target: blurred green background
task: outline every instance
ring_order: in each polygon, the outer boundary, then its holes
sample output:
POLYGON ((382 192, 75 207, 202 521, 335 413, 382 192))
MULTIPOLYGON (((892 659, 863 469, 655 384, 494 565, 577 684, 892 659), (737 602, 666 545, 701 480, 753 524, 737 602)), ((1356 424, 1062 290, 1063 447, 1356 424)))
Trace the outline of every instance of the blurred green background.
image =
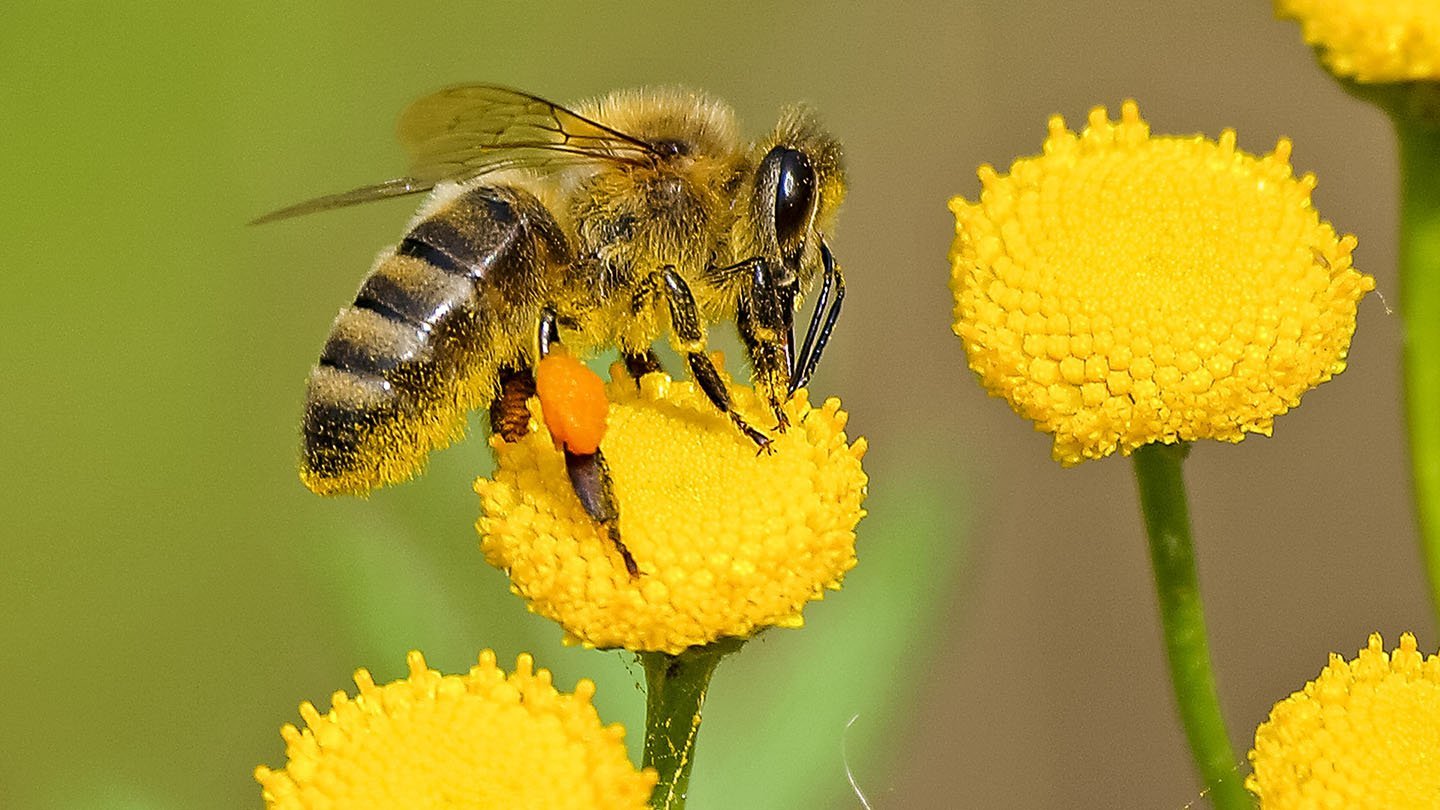
MULTIPOLYGON (((0 31, 0 459, 0 808, 260 807, 252 767, 284 762, 278 728, 305 698, 324 706, 361 665, 383 680, 401 676, 409 648, 453 672, 490 646, 506 661, 527 649, 569 689, 580 676, 598 680, 601 716, 640 733, 642 672, 626 655, 561 648, 556 627, 529 614, 478 554, 470 479, 489 468, 482 441, 438 454, 425 478, 358 502, 309 495, 293 473, 303 380, 339 307, 349 300, 376 251, 397 239, 415 201, 384 203, 252 229, 242 223, 277 206, 400 174, 392 122, 407 101, 451 82, 503 82, 563 101, 646 83, 694 84, 732 101, 750 133, 764 132, 783 103, 809 100, 847 144, 852 186, 835 247, 850 282, 845 317, 813 390, 845 397, 853 434, 870 437, 871 513, 860 528, 860 563, 841 592, 808 609, 806 630, 769 632, 719 670, 700 744, 691 807, 856 808, 846 765, 876 807, 1185 807, 1201 800, 1173 717, 1128 464, 1117 459, 1062 471, 1048 460, 1048 442, 978 389, 949 330, 947 197, 976 194, 975 166, 1038 151, 1051 112, 1079 123, 1090 106, 1135 97, 1157 132, 1239 130, 1241 148, 1266 152, 1280 134, 1294 137, 1297 168, 1318 173, 1321 214, 1361 238, 1357 261, 1394 307, 1394 154, 1385 119, 1342 94, 1313 64, 1294 25, 1275 22, 1259 0, 733 5, 563 3, 520 7, 420 0, 367 11, 351 3, 145 4, 126 9, 57 3, 7 8, 0 31)), ((1413 544, 1398 406, 1399 320, 1374 296, 1364 304, 1348 371, 1278 422, 1275 439, 1197 448, 1188 467, 1221 690, 1239 751, 1272 703, 1316 674, 1330 649, 1353 652, 1373 629, 1436 647, 1413 544)))

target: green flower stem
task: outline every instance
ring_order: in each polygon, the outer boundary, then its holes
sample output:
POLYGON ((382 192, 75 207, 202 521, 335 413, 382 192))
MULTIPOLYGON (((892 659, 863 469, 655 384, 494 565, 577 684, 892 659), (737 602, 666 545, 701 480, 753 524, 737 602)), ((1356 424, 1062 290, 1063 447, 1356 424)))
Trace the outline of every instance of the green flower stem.
POLYGON ((1174 693, 1193 757, 1214 807, 1224 810, 1249 810, 1256 805, 1243 785, 1243 778, 1230 745, 1218 699, 1209 655, 1202 603, 1199 592, 1182 464, 1190 446, 1151 444, 1137 449, 1132 456, 1148 538, 1174 693))
POLYGON ((638 655, 646 673, 647 687, 646 724, 643 765, 657 769, 659 779, 649 805, 656 810, 680 810, 684 809, 704 701, 713 672, 723 656, 739 648, 742 640, 724 639, 708 645, 690 648, 678 655, 655 652, 643 652, 638 655))
POLYGON ((1400 227, 1400 302, 1405 330, 1404 353, 1405 396, 1415 499, 1422 551, 1426 565, 1437 623, 1440 627, 1440 130, 1435 124, 1400 114, 1394 115, 1400 150, 1401 192, 1400 227))

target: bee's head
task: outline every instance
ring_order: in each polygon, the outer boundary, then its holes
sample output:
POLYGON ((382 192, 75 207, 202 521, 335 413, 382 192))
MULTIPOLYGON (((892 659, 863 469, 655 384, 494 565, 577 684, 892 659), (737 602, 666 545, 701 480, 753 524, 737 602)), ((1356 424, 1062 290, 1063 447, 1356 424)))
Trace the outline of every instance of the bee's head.
POLYGON ((755 147, 758 158, 750 201, 750 213, 761 253, 778 255, 788 274, 794 274, 803 285, 820 267, 821 241, 833 228, 839 206, 845 194, 846 184, 841 148, 837 140, 821 129, 813 114, 806 108, 795 108, 786 112, 774 133, 755 147))

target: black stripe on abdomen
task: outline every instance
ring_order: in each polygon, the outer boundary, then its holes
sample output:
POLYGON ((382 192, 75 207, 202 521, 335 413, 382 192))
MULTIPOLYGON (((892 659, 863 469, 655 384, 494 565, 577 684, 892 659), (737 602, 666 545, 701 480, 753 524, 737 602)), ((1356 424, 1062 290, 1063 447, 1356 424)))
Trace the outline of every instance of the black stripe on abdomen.
POLYGON ((356 470, 361 454, 361 445, 375 428, 395 418, 398 402, 395 389, 385 381, 323 365, 312 370, 308 384, 305 410, 302 422, 305 465, 310 472, 326 477, 336 477, 356 470))
MULTIPOLYGON (((463 203, 459 203, 445 213, 421 221, 403 238, 397 249, 397 254, 418 258, 446 272, 478 279, 482 276, 487 261, 499 245, 494 239, 493 222, 466 222, 462 228, 451 220, 457 217, 464 217, 469 213, 463 203)), ((508 224, 502 231, 508 234, 515 229, 508 224)))
POLYGON ((428 260, 420 257, 396 255, 379 264, 366 279, 356 296, 354 306, 371 310, 396 320, 430 331, 437 329, 452 311, 470 306, 475 297, 475 284, 469 277, 436 267, 428 260))
POLYGON ((343 310, 337 318, 321 354, 320 365, 362 375, 382 376, 405 363, 426 359, 429 355, 430 332, 375 308, 358 306, 343 310))
POLYGON ((444 210, 416 224, 402 240, 396 251, 397 255, 414 257, 446 272, 476 280, 484 278, 491 266, 512 252, 531 224, 519 215, 510 197, 518 192, 509 189, 480 187, 459 196, 444 210))
POLYGON ((370 311, 388 320, 394 321, 411 326, 428 329, 428 324, 423 320, 413 319, 405 312, 397 308, 381 298, 370 295, 363 289, 357 296, 353 304, 354 308, 370 311))
POLYGON ((416 258, 448 273, 456 275, 472 276, 476 273, 444 250, 412 235, 403 238, 396 250, 397 255, 406 256, 416 258))

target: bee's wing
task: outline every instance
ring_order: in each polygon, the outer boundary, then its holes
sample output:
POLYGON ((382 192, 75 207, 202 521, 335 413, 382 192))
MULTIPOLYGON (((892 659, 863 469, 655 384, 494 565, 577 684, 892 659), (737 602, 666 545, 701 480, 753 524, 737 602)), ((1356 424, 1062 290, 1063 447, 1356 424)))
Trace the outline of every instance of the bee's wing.
POLYGON ((654 147, 642 140, 607 127, 539 97, 506 88, 488 85, 453 86, 417 100, 404 111, 398 125, 398 137, 411 158, 410 175, 302 202, 259 217, 250 224, 259 224, 314 212, 427 191, 443 180, 472 178, 491 171, 518 167, 542 169, 593 161, 638 163, 658 154, 654 147))
POLYGON ((427 191, 435 185, 434 181, 426 183, 412 177, 402 177, 348 191, 315 198, 268 213, 251 221, 249 225, 257 225, 311 213, 382 199, 427 191))
POLYGON ((415 101, 401 116, 398 127, 399 139, 411 156, 411 175, 434 180, 472 176, 491 169, 492 164, 538 166, 588 161, 639 162, 658 154, 650 144, 605 126, 541 98, 506 88, 487 85, 465 85, 448 88, 415 101))

